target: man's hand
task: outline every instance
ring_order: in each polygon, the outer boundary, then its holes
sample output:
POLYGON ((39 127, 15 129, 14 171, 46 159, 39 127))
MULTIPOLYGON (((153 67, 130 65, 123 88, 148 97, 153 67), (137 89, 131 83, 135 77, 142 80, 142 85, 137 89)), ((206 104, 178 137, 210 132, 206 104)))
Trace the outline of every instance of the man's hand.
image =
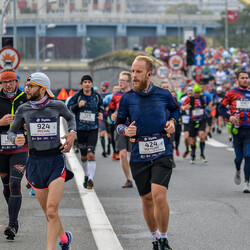
POLYGON ((0 119, 0 124, 1 126, 5 126, 10 125, 13 121, 14 117, 15 116, 11 114, 7 114, 0 119))
POLYGON ((103 120, 103 114, 99 112, 97 116, 97 117, 99 120, 103 120))
POLYGON ((24 135, 17 135, 17 137, 15 139, 14 143, 18 146, 20 147, 24 145, 25 143, 25 139, 24 135))
POLYGON ((167 122, 164 129, 167 133, 171 134, 175 132, 175 124, 173 120, 169 120, 171 121, 167 121, 167 122))
POLYGON ((183 104, 180 108, 180 110, 184 111, 190 108, 190 105, 188 104, 184 106, 183 104))
POLYGON ((68 133, 70 134, 65 135, 62 137, 60 138, 62 139, 66 139, 65 143, 60 147, 62 153, 66 153, 69 152, 76 138, 76 134, 73 132, 68 133))
POLYGON ((232 116, 230 116, 229 121, 233 123, 235 125, 239 125, 239 120, 240 118, 239 113, 238 115, 232 116))
POLYGON ((129 126, 129 127, 125 129, 125 134, 126 136, 131 137, 136 136, 137 128, 134 124, 135 124, 135 121, 133 121, 129 126))
POLYGON ((86 103, 88 101, 82 100, 78 103, 79 108, 83 107, 86 103))
POLYGON ((112 121, 116 121, 117 117, 117 112, 113 112, 115 113, 111 114, 111 119, 112 121))

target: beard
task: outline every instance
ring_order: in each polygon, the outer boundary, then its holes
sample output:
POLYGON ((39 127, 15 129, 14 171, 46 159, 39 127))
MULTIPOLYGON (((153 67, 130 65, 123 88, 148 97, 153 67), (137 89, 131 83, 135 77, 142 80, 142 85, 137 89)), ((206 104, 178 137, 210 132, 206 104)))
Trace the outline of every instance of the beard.
POLYGON ((39 88, 36 92, 31 95, 29 96, 31 97, 27 96, 27 98, 28 100, 33 101, 37 101, 41 99, 40 97, 40 93, 39 88))
POLYGON ((145 79, 138 82, 134 82, 133 80, 133 84, 132 87, 135 92, 141 91, 145 89, 146 89, 147 85, 147 79, 145 79))

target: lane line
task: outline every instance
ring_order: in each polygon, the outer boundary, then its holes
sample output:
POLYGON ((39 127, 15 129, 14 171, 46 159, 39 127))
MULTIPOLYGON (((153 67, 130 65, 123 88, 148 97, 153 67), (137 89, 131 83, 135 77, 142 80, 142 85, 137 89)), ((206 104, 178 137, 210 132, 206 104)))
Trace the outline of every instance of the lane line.
MULTIPOLYGON (((110 223, 101 203, 100 202, 94 190, 88 190, 83 187, 84 173, 83 169, 77 157, 71 148, 71 150, 69 153, 64 154, 71 169, 74 173, 74 177, 78 190, 79 194, 89 222, 98 250, 123 250, 123 249, 112 227, 111 223, 110 223)), ((61 117, 61 121, 60 132, 61 136, 66 134, 61 117)))

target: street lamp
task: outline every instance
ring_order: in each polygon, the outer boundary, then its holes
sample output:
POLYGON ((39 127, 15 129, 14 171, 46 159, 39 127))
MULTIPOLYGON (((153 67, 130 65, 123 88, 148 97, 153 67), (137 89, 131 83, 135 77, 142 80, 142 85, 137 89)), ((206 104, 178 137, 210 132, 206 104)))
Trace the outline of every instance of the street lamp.
MULTIPOLYGON (((52 4, 57 3, 57 0, 51 0, 44 4, 38 9, 37 9, 35 18, 36 26, 35 43, 36 47, 36 72, 39 72, 40 68, 39 63, 40 59, 39 44, 38 27, 38 16, 39 10, 43 8, 45 6, 49 4, 52 4)), ((48 27, 49 29, 49 24, 48 27)))

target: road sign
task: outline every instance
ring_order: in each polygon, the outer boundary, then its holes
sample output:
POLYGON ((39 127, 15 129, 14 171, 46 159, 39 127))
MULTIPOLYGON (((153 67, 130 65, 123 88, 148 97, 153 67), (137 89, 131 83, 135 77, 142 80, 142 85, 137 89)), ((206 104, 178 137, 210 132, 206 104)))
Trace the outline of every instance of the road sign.
POLYGON ((196 66, 203 66, 205 63, 205 58, 204 54, 200 53, 202 54, 195 54, 195 60, 194 61, 196 66))
POLYGON ((168 61, 168 64, 171 69, 175 71, 177 71, 183 68, 183 64, 184 64, 183 58, 179 55, 174 55, 170 56, 170 57, 168 61))
POLYGON ((183 76, 183 72, 179 71, 173 71, 173 72, 169 74, 168 79, 169 79, 172 86, 175 90, 179 90, 181 84, 185 84, 186 80, 184 74, 183 76))
POLYGON ((160 78, 163 79, 167 78, 169 71, 168 67, 163 65, 161 65, 157 67, 155 71, 156 71, 156 75, 160 78))
POLYGON ((195 37, 194 42, 194 51, 196 54, 200 53, 204 52, 203 51, 206 47, 206 42, 204 38, 199 36, 197 37, 195 37))
POLYGON ((69 96, 67 92, 64 88, 62 88, 57 97, 57 100, 66 100, 69 96))
POLYGON ((20 55, 17 50, 12 47, 5 47, 1 50, 0 51, 0 67, 1 69, 6 68, 10 68, 17 69, 19 65, 20 61, 20 55))

